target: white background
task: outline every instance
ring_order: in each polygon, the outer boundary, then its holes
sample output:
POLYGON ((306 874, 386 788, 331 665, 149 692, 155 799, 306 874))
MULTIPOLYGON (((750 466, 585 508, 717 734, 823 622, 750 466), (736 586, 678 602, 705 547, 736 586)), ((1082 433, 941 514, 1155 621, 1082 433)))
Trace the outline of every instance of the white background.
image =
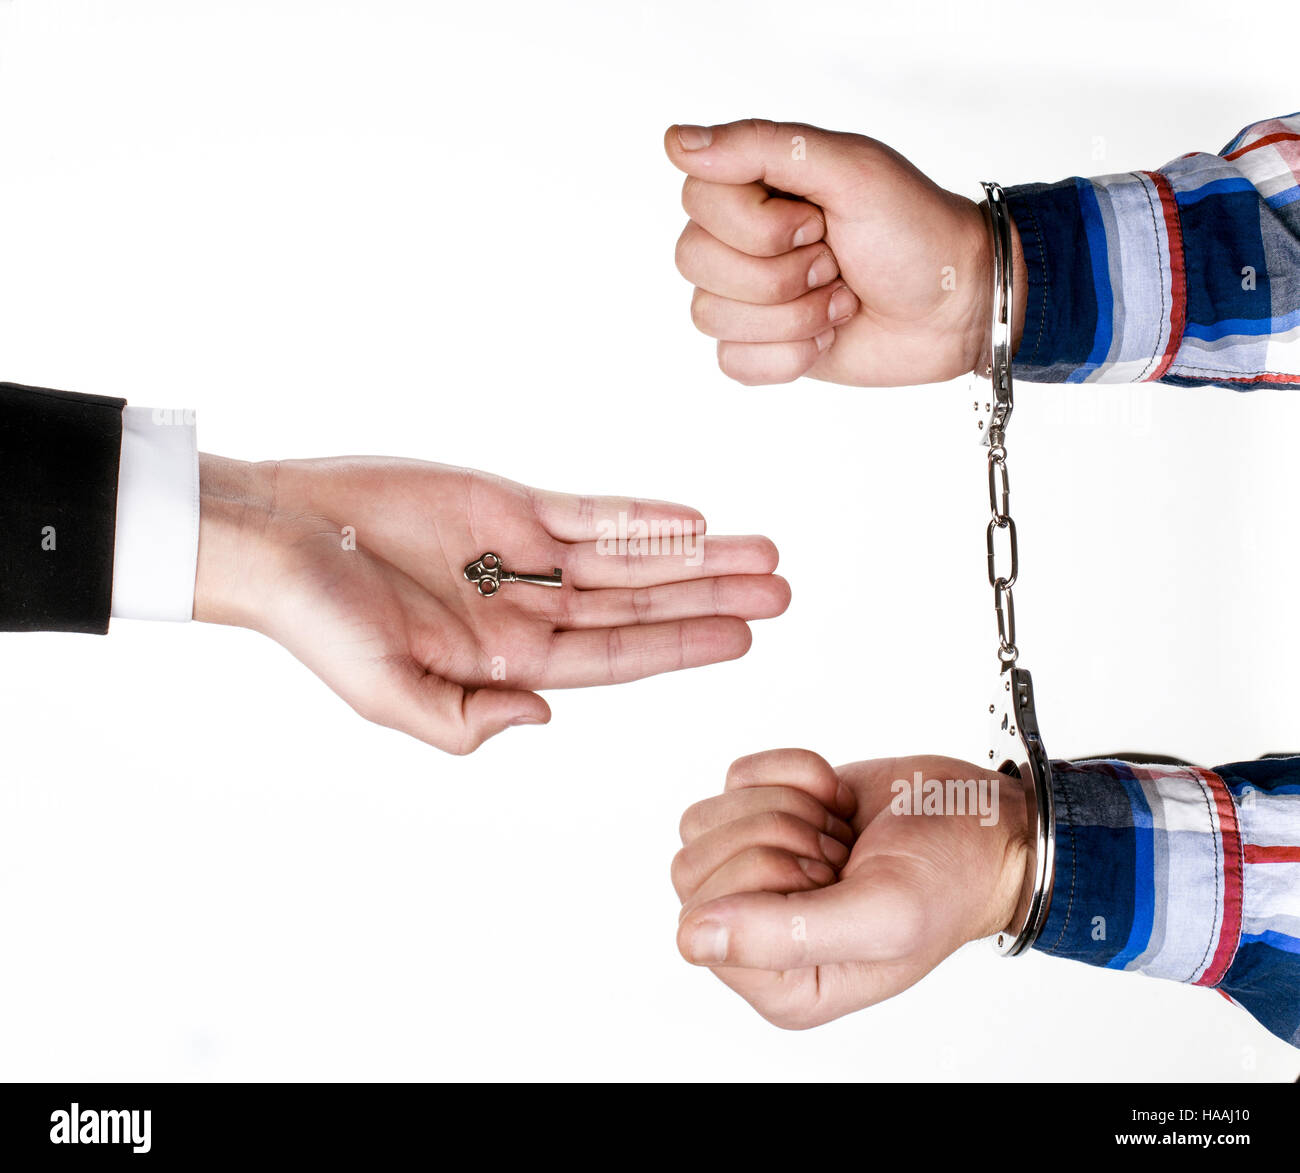
MULTIPOLYGON (((662 496, 701 507, 715 533, 765 532, 779 544, 795 601, 739 662, 607 690, 551 694, 552 726, 511 731, 462 760, 363 722, 282 649, 244 630, 117 622, 110 637, 6 636, 0 644, 0 1079, 690 1078, 695 1079, 1295 1079, 1300 1056, 1210 992, 1039 957, 1007 963, 974 945, 897 1000, 806 1034, 781 1033, 676 953, 669 869, 682 808, 719 788, 732 757, 777 745, 806 745, 837 761, 901 752, 979 753, 995 632, 983 560, 984 468, 963 386, 868 392, 803 383, 754 391, 727 382, 687 317, 689 290, 673 269, 680 178, 659 148, 666 124, 762 115, 872 133, 954 189, 1155 167, 1190 149, 1218 150, 1244 123, 1294 110, 1294 19, 1277 6, 1235 29, 1223 5, 1043 4, 544 4, 15 2, 0 9, 0 378, 198 409, 201 448, 247 458, 386 452, 482 467, 549 488, 662 496)), ((1300 402, 1294 395, 1152 388, 1022 387, 1011 447, 1023 566, 1017 616, 1050 750, 1058 758, 1138 747, 1215 763, 1300 746, 1295 530, 1300 402)))

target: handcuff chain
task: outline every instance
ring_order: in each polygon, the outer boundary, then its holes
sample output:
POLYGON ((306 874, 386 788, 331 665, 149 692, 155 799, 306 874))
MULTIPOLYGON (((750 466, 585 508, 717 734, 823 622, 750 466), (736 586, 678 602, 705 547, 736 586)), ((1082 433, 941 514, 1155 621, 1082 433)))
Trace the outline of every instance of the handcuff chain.
POLYGON ((988 483, 990 518, 986 528, 987 577, 993 592, 999 644, 996 655, 1002 668, 1012 666, 1019 657, 1016 635, 1013 588, 1018 578, 1018 546, 1016 526, 1010 512, 1006 433, 1013 406, 1011 367, 1011 248, 1010 218, 1002 188, 995 183, 983 181, 993 239, 993 294, 991 351, 985 373, 991 380, 989 423, 985 438, 988 445, 988 483), (1006 530, 1009 560, 1005 573, 999 573, 996 534, 1006 530))
POLYGON ((990 516, 986 531, 988 582, 993 589, 999 639, 998 658, 1002 665, 1014 664, 1020 655, 1016 640, 1013 588, 1018 576, 1018 543, 1015 523, 1009 511, 1009 480, 1004 442, 990 446, 988 461, 990 516), (1004 575, 999 573, 995 538, 998 530, 1007 530, 1010 564, 1004 575))

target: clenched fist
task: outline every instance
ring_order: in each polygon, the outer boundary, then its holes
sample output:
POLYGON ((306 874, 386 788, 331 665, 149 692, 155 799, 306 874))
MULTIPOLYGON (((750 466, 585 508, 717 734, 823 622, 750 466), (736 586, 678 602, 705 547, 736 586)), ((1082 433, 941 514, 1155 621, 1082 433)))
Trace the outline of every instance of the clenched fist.
POLYGON ((919 980, 960 945, 1022 923, 1030 896, 1033 850, 1028 841, 1026 804, 1020 781, 962 761, 934 756, 882 759, 833 768, 817 754, 802 750, 778 750, 739 759, 729 769, 724 792, 687 809, 680 824, 683 847, 673 861, 672 876, 682 906, 677 945, 688 962, 707 967, 777 1026, 798 1029, 814 1026, 893 996, 919 980))
MULTIPOLYGON (((691 310, 697 328, 718 340, 718 364, 727 375, 745 384, 783 383, 803 376, 857 386, 912 385, 950 379, 976 369, 989 343, 992 270, 991 238, 984 214, 975 202, 940 188, 888 146, 862 135, 830 132, 799 124, 752 120, 711 127, 673 125, 664 137, 671 161, 686 174, 682 202, 690 219, 677 245, 677 268, 696 287, 691 310)), ((1013 275, 1017 291, 1013 346, 1021 338, 1026 277, 1018 236, 1013 227, 1013 275)))

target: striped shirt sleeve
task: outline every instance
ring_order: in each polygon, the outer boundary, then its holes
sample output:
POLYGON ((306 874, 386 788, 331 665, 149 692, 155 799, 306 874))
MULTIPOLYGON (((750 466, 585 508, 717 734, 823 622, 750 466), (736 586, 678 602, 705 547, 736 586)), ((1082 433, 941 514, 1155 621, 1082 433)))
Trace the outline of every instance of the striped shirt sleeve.
POLYGON ((1008 204, 1021 238, 1028 275, 1024 335, 1013 366, 1016 377, 1032 382, 1162 382, 1185 386, 1218 384, 1239 389, 1300 386, 1300 113, 1247 126, 1218 154, 1190 153, 1160 169, 1007 188, 1008 204))
POLYGON ((1115 760, 1052 763, 1057 819, 1057 860, 1048 919, 1034 947, 1048 954, 1216 989, 1285 1041, 1300 1047, 1300 757, 1262 759, 1209 770, 1165 765, 1137 765, 1115 760))

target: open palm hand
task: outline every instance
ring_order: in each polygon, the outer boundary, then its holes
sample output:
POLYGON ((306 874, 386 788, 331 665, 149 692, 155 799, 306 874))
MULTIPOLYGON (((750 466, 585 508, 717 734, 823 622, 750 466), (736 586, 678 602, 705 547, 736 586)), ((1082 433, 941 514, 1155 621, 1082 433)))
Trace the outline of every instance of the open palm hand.
POLYGON ((486 473, 416 461, 376 458, 288 461, 272 466, 241 466, 204 456, 204 517, 195 616, 257 628, 283 644, 364 716, 454 753, 466 753, 510 725, 546 722, 550 709, 534 689, 617 683, 742 656, 751 643, 747 620, 778 615, 789 602, 788 585, 773 573, 778 557, 772 542, 760 537, 705 538, 702 515, 682 505, 615 497, 583 497, 537 490, 486 473), (465 566, 490 550, 515 572, 563 573, 561 589, 507 582, 494 597, 483 597, 465 575, 465 566))

